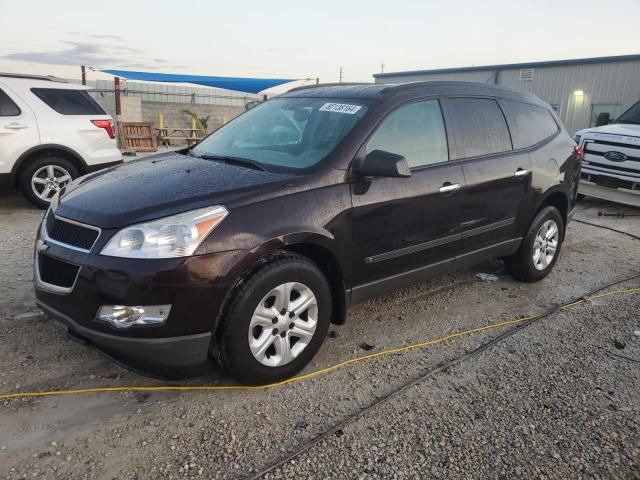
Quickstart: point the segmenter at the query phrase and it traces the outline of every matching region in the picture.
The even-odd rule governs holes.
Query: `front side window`
[[[431,100],[412,103],[399,107],[386,118],[367,143],[366,151],[381,150],[404,156],[407,161],[412,168],[448,161],[448,150],[446,133],[440,106],[438,100]]]
[[[213,133],[192,149],[191,153],[196,156],[204,157],[211,156],[247,159],[260,164],[268,169],[279,171],[307,169],[317,164],[329,154],[366,113],[368,105],[363,101],[320,98],[303,98],[297,97],[272,99],[248,111]]]
[[[512,149],[509,131],[503,114],[495,100],[480,98],[456,98],[448,101],[453,122],[455,126],[457,153],[457,158],[466,158],[499,153],[508,151]]]
[[[590,127],[596,127],[600,126],[607,125],[613,121],[620,113],[622,109],[620,105],[614,104],[593,104],[591,108]]]
[[[53,88],[32,88],[31,91],[41,100],[51,108],[57,112],[64,115],[106,115],[104,109],[92,98],[88,92],[84,90],[80,90]]]
[[[520,102],[507,100],[503,100],[502,103],[507,120],[510,128],[514,149],[527,148],[536,144],[550,137],[558,131],[558,126],[549,112],[542,107]]]
[[[4,91],[0,89],[0,116],[18,116],[21,112],[19,108],[13,101]]]
[[[616,119],[615,123],[637,124],[636,125],[640,124],[640,101],[631,107],[623,113],[620,117]]]

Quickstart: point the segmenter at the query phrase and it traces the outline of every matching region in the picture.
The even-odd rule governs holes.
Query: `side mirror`
[[[381,150],[374,150],[368,153],[361,163],[353,168],[354,173],[360,176],[367,177],[400,177],[405,178],[411,176],[411,170],[404,156]]]

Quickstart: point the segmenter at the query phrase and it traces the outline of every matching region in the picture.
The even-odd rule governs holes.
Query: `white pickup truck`
[[[578,131],[574,139],[582,153],[583,159],[579,189],[580,194],[640,207],[640,102],[637,102],[610,124]]]

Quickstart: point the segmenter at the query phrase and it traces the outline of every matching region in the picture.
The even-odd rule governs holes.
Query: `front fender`
[[[263,242],[251,250],[244,250],[242,256],[230,270],[226,278],[232,279],[232,284],[226,295],[219,313],[215,321],[213,331],[216,332],[224,317],[225,311],[235,294],[254,273],[265,265],[290,251],[304,255],[312,259],[325,274],[331,286],[334,299],[334,307],[333,322],[339,324],[343,323],[346,317],[346,310],[348,302],[344,278],[344,269],[347,264],[339,256],[336,250],[335,240],[328,235],[315,232],[294,232],[278,236]],[[332,268],[339,270],[332,275],[330,273]]]

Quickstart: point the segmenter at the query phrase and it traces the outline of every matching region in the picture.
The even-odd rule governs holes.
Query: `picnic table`
[[[157,135],[158,143],[164,145],[170,145],[171,140],[176,140],[185,141],[189,145],[195,144],[203,138],[203,129],[195,128],[164,127],[156,127]]]

